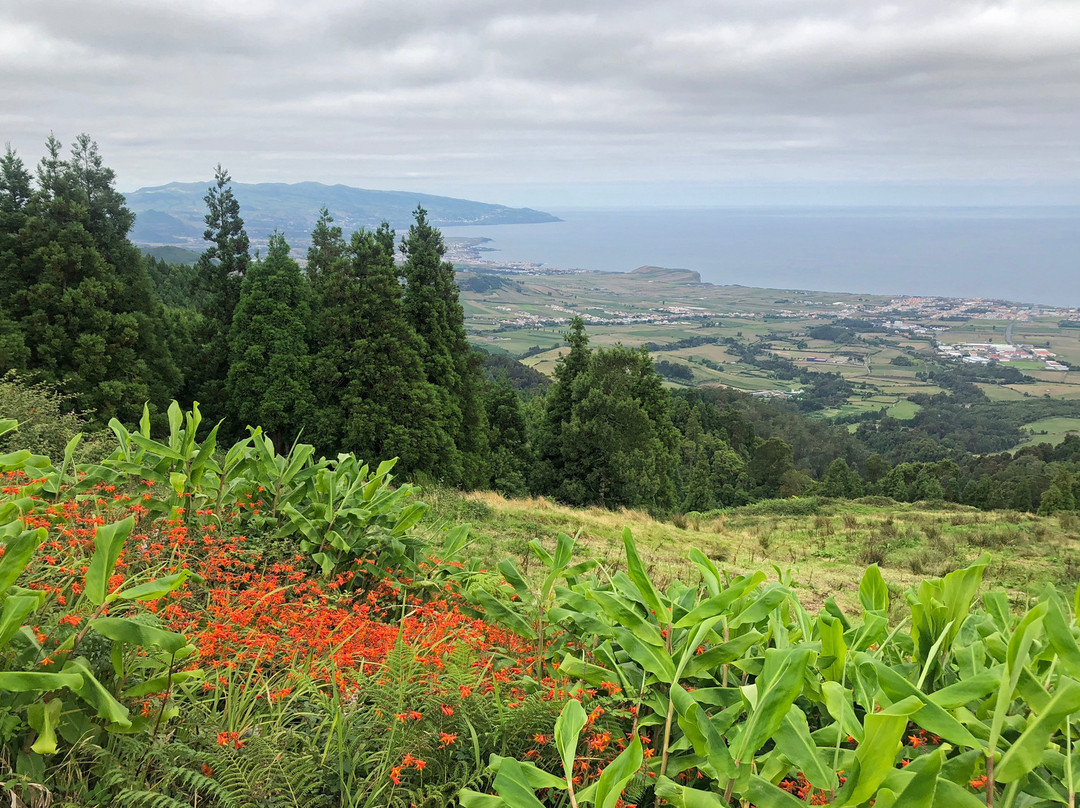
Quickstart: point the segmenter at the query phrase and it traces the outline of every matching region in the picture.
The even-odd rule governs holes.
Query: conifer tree
[[[230,350],[230,332],[235,309],[239,301],[243,280],[250,263],[250,244],[240,213],[240,208],[231,188],[231,176],[219,164],[215,169],[215,180],[204,198],[207,205],[204,239],[210,243],[195,266],[193,296],[200,304],[201,319],[196,332],[198,351],[186,368],[188,377],[185,387],[185,398],[199,400],[207,417],[218,418],[224,416],[228,408],[224,407]]]
[[[559,489],[565,499],[576,504],[598,504],[605,507],[644,507],[663,510],[673,507],[675,493],[673,476],[677,461],[678,433],[670,419],[670,399],[646,349],[616,348],[594,350],[587,371],[576,378],[573,385],[573,412],[568,429],[564,433],[565,479]]]
[[[233,316],[229,338],[230,354],[226,383],[229,410],[237,425],[261,426],[280,451],[298,435],[314,404],[310,388],[310,359],[306,338],[309,314],[307,287],[299,266],[289,255],[289,246],[281,233],[270,236],[267,258],[248,267]]]
[[[9,322],[7,344],[23,355],[25,367],[43,381],[58,386],[80,410],[94,413],[101,422],[114,416],[133,421],[141,412],[144,401],[162,407],[175,391],[180,378],[165,343],[160,304],[155,300],[141,255],[126,237],[135,219],[115,187],[115,174],[104,165],[96,144],[85,134],[77,137],[67,161],[61,157],[61,143],[50,136],[32,191],[24,168],[10,150],[0,164],[0,229],[0,276],[4,306]]]
[[[414,214],[415,221],[400,246],[406,260],[401,270],[405,283],[403,306],[407,321],[421,338],[421,355],[427,379],[436,389],[439,428],[450,436],[451,442],[445,455],[439,458],[440,477],[448,482],[468,488],[484,485],[489,477],[487,424],[483,401],[483,384],[480,361],[474,357],[467,340],[453,265],[443,259],[445,248],[441,233],[428,222],[426,211],[419,205]]]
[[[563,477],[566,464],[564,433],[570,422],[573,411],[573,386],[576,379],[588,369],[591,353],[583,319],[578,315],[571,320],[569,330],[563,336],[570,349],[568,354],[560,356],[554,371],[555,381],[546,394],[544,416],[535,440],[537,461],[532,482],[534,492],[554,495]]]
[[[526,423],[520,399],[503,373],[487,387],[486,410],[490,433],[491,479],[489,483],[496,491],[509,496],[525,496],[528,492],[528,476],[532,461],[532,454],[528,441]]]
[[[427,380],[421,356],[421,341],[405,318],[394,256],[394,234],[385,223],[376,232],[356,231],[346,249],[338,234],[331,234],[320,247],[323,257],[339,253],[344,257],[323,263],[318,274],[317,354],[315,360],[318,435],[313,436],[326,452],[351,451],[370,462],[399,457],[398,473],[422,472],[441,478],[440,459],[454,451],[451,435],[440,428],[436,391]]]

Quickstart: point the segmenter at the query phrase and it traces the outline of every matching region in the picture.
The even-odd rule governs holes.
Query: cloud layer
[[[1080,181],[1080,4],[1073,0],[898,0],[892,3],[861,0],[611,0],[549,0],[536,6],[490,0],[330,0],[326,2],[171,0],[8,0],[0,11],[0,135],[35,160],[50,129],[65,141],[84,130],[96,137],[124,187],[205,178],[219,160],[241,181],[317,181],[451,193],[482,188],[562,187],[795,182],[1039,183]]]

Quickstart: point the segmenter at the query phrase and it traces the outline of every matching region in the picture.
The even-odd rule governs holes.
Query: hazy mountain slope
[[[257,244],[263,243],[271,232],[279,228],[293,247],[306,246],[321,207],[326,206],[347,234],[361,227],[374,228],[385,219],[401,232],[412,222],[412,212],[419,203],[428,211],[430,222],[439,227],[470,224],[516,224],[558,221],[557,217],[539,211],[410,192],[368,190],[339,185],[331,186],[313,182],[295,184],[275,183],[248,184],[233,183],[232,188],[241,205],[241,213],[252,241]],[[205,207],[204,198],[210,182],[198,183],[170,183],[163,186],[143,188],[126,195],[128,206],[138,215],[131,239],[139,245],[172,245],[202,250]]]

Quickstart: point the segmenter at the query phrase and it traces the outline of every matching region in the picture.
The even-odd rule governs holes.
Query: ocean
[[[489,237],[492,259],[533,261],[551,267],[625,272],[644,265],[696,269],[705,282],[785,289],[1003,299],[1017,302],[1080,307],[1080,207],[865,208],[570,209],[549,211],[564,220],[548,224],[444,227],[445,237]]]

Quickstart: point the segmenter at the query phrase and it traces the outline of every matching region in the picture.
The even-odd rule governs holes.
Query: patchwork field
[[[1058,361],[1080,366],[1080,329],[1059,327],[1064,318],[1077,316],[1073,311],[1046,312],[1017,304],[830,293],[702,284],[695,272],[647,267],[628,273],[493,273],[490,267],[461,266],[459,276],[470,339],[488,352],[509,354],[550,376],[562,349],[562,334],[570,317],[578,314],[586,320],[590,341],[597,346],[649,344],[655,358],[689,369],[693,380],[671,379],[669,385],[727,386],[746,391],[792,393],[804,385],[798,378],[754,365],[743,353],[750,346],[791,363],[797,375],[805,371],[838,373],[856,389],[844,405],[826,407],[821,416],[847,415],[888,406],[891,416],[909,420],[918,409],[907,398],[916,393],[936,394],[941,388],[926,381],[926,371],[949,365],[937,356],[935,343],[1013,343],[1051,350]],[[1030,380],[1022,384],[979,384],[990,400],[1009,401],[1033,397],[1080,399],[1080,373],[1046,370],[1042,360],[1010,363]],[[837,321],[848,325],[831,333],[825,327]]]

